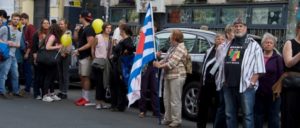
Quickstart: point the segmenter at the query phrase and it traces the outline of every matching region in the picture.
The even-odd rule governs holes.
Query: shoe
[[[173,122],[171,123],[167,126],[174,128],[180,127],[180,124],[179,123],[175,123]]]
[[[111,108],[109,109],[113,112],[117,112],[118,110],[118,109],[114,107],[115,108]]]
[[[67,94],[59,93],[58,92],[57,96],[62,99],[67,99]]]
[[[43,96],[43,99],[42,100],[46,102],[50,102],[55,101],[49,96],[45,96],[47,95]]]
[[[74,103],[78,106],[86,106],[84,105],[90,103],[90,102],[83,98],[80,99]]]
[[[171,121],[162,120],[161,123],[163,125],[167,125],[171,124]]]
[[[140,112],[139,115],[140,118],[144,118],[145,117],[145,113],[144,112]]]
[[[84,98],[81,98],[77,100],[73,103],[77,104],[77,103],[82,101]]]
[[[55,95],[51,95],[51,98],[55,101],[60,101],[62,99],[60,98],[56,95],[54,94]]]
[[[3,99],[11,99],[11,97],[9,95],[0,93],[0,97]]]
[[[39,95],[35,97],[35,99],[40,100],[43,98]]]
[[[21,89],[19,93],[21,96],[26,97],[24,96],[29,96],[30,94],[30,92],[28,92],[24,89]]]
[[[96,109],[98,110],[102,109],[106,109],[111,108],[109,106],[100,104],[96,104]]]
[[[20,98],[25,97],[19,94],[13,94],[13,96]]]

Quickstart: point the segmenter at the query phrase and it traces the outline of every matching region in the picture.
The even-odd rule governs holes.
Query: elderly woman
[[[213,107],[213,112],[216,112],[217,108],[217,105],[221,99],[220,98],[216,90],[216,81],[215,83],[216,72],[212,74],[210,72],[216,62],[216,53],[218,46],[224,42],[225,38],[224,34],[217,34],[215,38],[215,45],[207,50],[206,54],[202,71],[202,86],[201,86],[199,95],[198,100],[198,108],[199,106],[198,114],[197,127],[200,128],[205,128],[208,120],[208,111],[209,107]],[[219,126],[217,127],[222,127],[222,125],[221,126],[219,121],[214,124],[214,127]],[[213,104],[213,100],[214,98],[218,100],[219,101],[215,104]],[[223,126],[227,124],[224,121]],[[215,119],[218,120],[220,119]]]
[[[256,93],[255,112],[255,128],[263,128],[264,118],[264,114],[268,115],[268,127],[271,128],[278,128],[281,126],[279,125],[280,119],[279,115],[280,111],[280,98],[273,99],[272,91],[272,87],[280,77],[282,75],[284,66],[283,65],[283,59],[281,55],[279,54],[274,50],[276,45],[277,40],[274,36],[269,33],[265,33],[262,39],[262,45],[264,56],[264,61],[266,70],[266,74],[265,74],[259,78],[259,81],[260,85]]]
[[[179,30],[173,30],[171,35],[170,38],[170,43],[171,47],[169,49],[165,58],[159,62],[155,61],[152,66],[163,69],[165,73],[164,76],[164,100],[165,112],[164,119],[161,124],[168,125],[170,126],[168,127],[178,127],[181,123],[182,122],[181,118],[181,114],[182,102],[181,103],[182,90],[186,77],[186,69],[184,64],[186,63],[188,53],[183,42],[183,35],[181,31]]]

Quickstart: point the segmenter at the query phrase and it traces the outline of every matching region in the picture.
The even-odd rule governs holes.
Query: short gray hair
[[[277,44],[277,37],[276,37],[271,34],[267,32],[263,35],[263,37],[261,42],[262,46],[267,39],[271,39],[273,42],[275,47]]]

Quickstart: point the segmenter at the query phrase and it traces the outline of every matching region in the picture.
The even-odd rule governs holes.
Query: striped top
[[[241,75],[240,79],[239,92],[241,93],[245,91],[251,85],[250,82],[251,77],[255,74],[261,74],[266,72],[265,69],[263,52],[261,47],[260,46],[253,38],[248,35],[247,36],[245,42],[245,43],[249,43],[246,49],[245,50],[242,62],[241,69]],[[217,76],[217,80],[215,80],[220,82],[215,84],[217,84],[217,90],[220,90],[224,84],[225,78],[224,67],[224,63],[221,63],[219,67],[219,73]],[[218,49],[223,51],[217,51],[220,52],[223,54],[227,54],[228,48],[231,46],[229,45],[223,45],[225,48]],[[257,80],[256,85],[259,85],[258,81]],[[258,87],[259,86],[254,87],[257,89]]]
[[[205,82],[207,74],[206,75],[208,67],[211,65],[215,65],[216,61],[216,57],[215,55],[212,59],[208,60],[209,55],[210,55],[215,47],[215,45],[213,46],[206,51],[205,59],[204,60],[202,70],[202,84],[204,87],[205,83]],[[211,74],[214,75],[214,73]]]
[[[186,69],[184,63],[184,62],[186,59],[188,53],[186,48],[185,47],[184,43],[180,43],[176,46],[174,46],[170,47],[167,53],[167,55],[162,61],[165,63],[167,63],[168,69],[164,69],[165,74],[164,78],[167,79],[173,79],[181,77],[186,77]]]

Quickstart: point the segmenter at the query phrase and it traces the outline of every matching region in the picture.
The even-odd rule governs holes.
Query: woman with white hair
[[[268,127],[271,128],[279,128],[280,118],[279,114],[280,112],[280,98],[278,97],[274,99],[273,98],[272,88],[273,86],[283,73],[284,66],[283,61],[283,59],[281,55],[275,51],[276,41],[277,43],[277,38],[273,36],[273,35],[269,33],[265,33],[262,39],[262,46],[264,54],[264,60],[266,71],[264,75],[259,78],[259,82],[260,86],[259,85],[257,92],[256,90],[255,108],[254,106],[255,114],[255,128],[263,128],[264,118],[265,120],[264,116],[267,115],[268,117]]]

